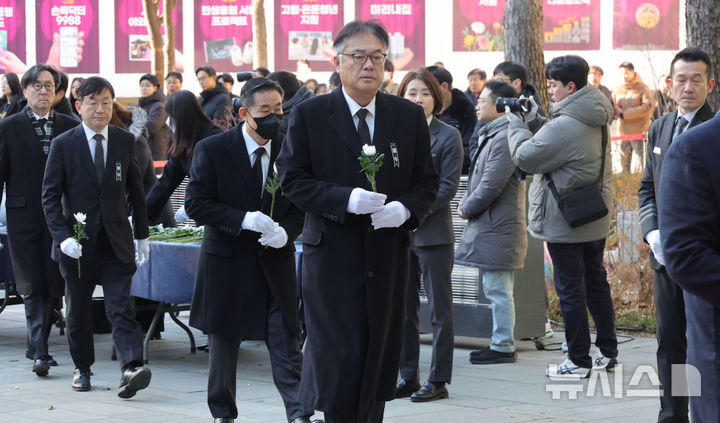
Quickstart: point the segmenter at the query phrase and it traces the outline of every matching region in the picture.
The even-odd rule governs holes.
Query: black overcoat
[[[205,227],[190,315],[190,325],[211,334],[239,336],[243,339],[264,340],[267,316],[268,295],[271,294],[282,310],[285,324],[299,334],[298,305],[293,242],[302,229],[303,214],[281,192],[277,192],[272,218],[284,228],[288,236],[288,243],[280,249],[266,248],[258,243],[259,233],[242,229],[241,225],[246,213],[259,210],[269,216],[272,196],[266,192],[260,197],[241,129],[241,124],[228,131],[205,139],[198,143],[194,151],[189,181],[186,191],[185,208],[188,215]],[[272,139],[268,178],[272,178],[274,162],[280,150],[282,139]]]
[[[338,88],[330,94],[309,99],[293,108],[284,145],[277,162],[285,195],[306,213],[303,235],[303,296],[308,336],[300,392],[300,401],[317,409],[346,415],[366,412],[373,402],[391,400],[394,395],[401,345],[409,262],[409,231],[418,227],[430,209],[438,189],[438,176],[431,158],[428,126],[422,108],[404,99],[382,93],[377,94],[373,141],[378,153],[385,153],[385,159],[377,175],[377,190],[387,195],[387,202],[398,200],[406,206],[412,216],[400,228],[373,230],[370,216],[349,214],[346,209],[351,191],[356,187],[371,189],[358,160],[362,146],[342,90]],[[398,150],[395,161],[392,148]]]
[[[47,158],[42,151],[39,139],[25,109],[18,113],[0,121],[0,187],[6,183],[6,208],[8,227],[8,246],[10,253],[18,292],[22,295],[36,295],[62,297],[64,289],[64,283],[57,266],[50,258],[52,242],[44,216],[41,202],[42,182]],[[54,112],[53,133],[56,136],[76,126],[79,122],[72,117]]]

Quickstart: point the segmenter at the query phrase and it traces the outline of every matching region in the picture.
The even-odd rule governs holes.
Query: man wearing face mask
[[[278,84],[265,78],[253,78],[242,87],[240,115],[245,122],[228,131],[202,140],[195,147],[186,194],[185,209],[188,215],[205,226],[189,324],[208,333],[209,358],[208,405],[216,422],[233,422],[238,416],[235,395],[238,348],[241,340],[265,340],[269,351],[274,381],[285,405],[287,421],[294,423],[309,423],[314,410],[298,402],[302,356],[300,349],[294,253],[294,241],[302,229],[304,215],[278,189],[274,196],[264,188],[275,179],[274,163],[282,144],[282,138],[278,136],[282,111],[282,90]]]

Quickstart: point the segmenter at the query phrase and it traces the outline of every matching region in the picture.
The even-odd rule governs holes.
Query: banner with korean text
[[[297,71],[297,60],[306,60],[313,71],[331,71],[336,69],[331,60],[334,55],[332,47],[334,37],[343,26],[343,0],[275,0],[275,69],[280,70]]]
[[[543,16],[544,50],[600,50],[600,0],[543,0]]]
[[[0,74],[8,72],[23,73],[26,67],[26,48],[25,25],[26,16],[25,13],[25,0],[0,0]]]
[[[666,50],[677,50],[679,46],[679,0],[614,0],[613,36],[613,49]]]
[[[356,0],[356,15],[359,19],[366,20],[373,18],[378,19],[383,22],[390,36],[390,43],[388,55],[388,59],[392,61],[396,71],[401,70],[410,70],[425,66],[425,0]]]
[[[36,0],[36,48],[37,62],[50,64],[68,73],[99,73],[99,67],[98,0]]]
[[[206,65],[212,66],[218,73],[244,71],[253,69],[253,59],[252,16],[251,0],[237,0],[231,3],[224,0],[196,0],[194,5],[195,27],[194,51],[195,55],[195,68]]]
[[[142,0],[115,0],[115,72],[120,73],[147,73],[151,72],[150,64],[152,55],[152,46],[146,23],[143,9]],[[182,10],[183,1],[178,1],[172,13],[172,19],[175,29],[175,44],[176,50],[175,54],[176,68],[180,70],[184,69],[182,53],[183,49]],[[163,2],[158,2],[158,17],[163,15]],[[165,32],[164,24],[161,28],[164,42]]]

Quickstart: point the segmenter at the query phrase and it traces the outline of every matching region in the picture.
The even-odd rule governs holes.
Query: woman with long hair
[[[191,166],[194,149],[197,142],[212,135],[220,134],[222,130],[212,122],[208,116],[204,113],[195,95],[188,90],[182,90],[168,96],[165,105],[165,109],[168,114],[173,135],[168,152],[168,160],[163,169],[162,175],[146,196],[147,210],[150,221],[155,218],[174,191],[188,174]],[[188,219],[183,206],[175,213],[175,222],[182,223]]]
[[[2,98],[0,101],[0,119],[7,117],[20,111],[24,107],[22,102],[23,94],[19,78],[15,73],[10,72],[3,75],[0,84],[2,91]]]
[[[77,91],[79,87],[84,80],[84,77],[75,77],[72,81],[70,86],[69,95],[69,99],[73,113],[79,117],[79,113],[76,108],[75,103],[77,100],[77,95],[78,95]]]

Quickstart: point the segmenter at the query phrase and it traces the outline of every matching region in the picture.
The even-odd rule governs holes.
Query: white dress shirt
[[[271,146],[272,140],[270,140],[265,144],[261,146],[247,133],[247,123],[242,124],[242,132],[249,157],[251,168],[254,164],[255,158],[254,152],[259,147],[265,148],[267,154],[263,154],[261,161],[262,172],[263,176],[263,188],[265,185],[270,162]],[[264,193],[264,188],[260,194]]]
[[[95,159],[95,150],[97,141],[93,138],[97,133],[91,129],[83,122],[82,124],[88,143],[88,145],[93,163],[94,163]],[[102,143],[104,156],[103,161],[107,166],[108,142],[108,126],[105,126],[100,133],[103,137]]]
[[[369,110],[366,116],[366,122],[368,126],[371,142],[374,140],[374,124],[376,108],[376,97],[374,97],[368,105],[364,107],[359,105],[356,101],[351,98],[344,89],[342,86],[342,91],[348,105],[356,130],[357,130],[359,123],[359,118],[356,112],[362,108]]]

